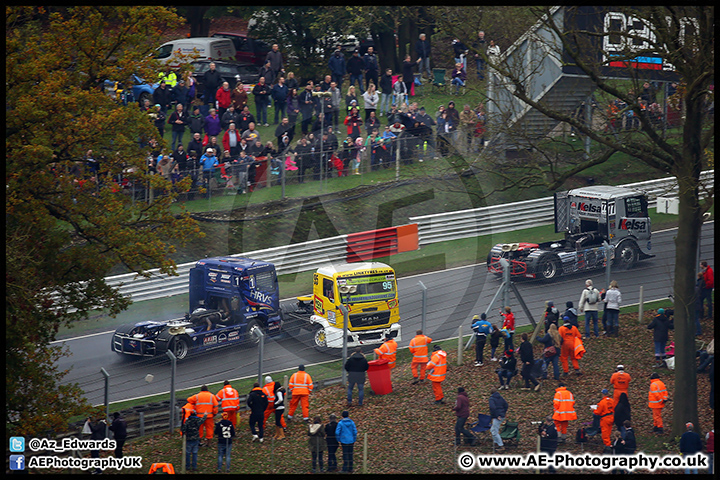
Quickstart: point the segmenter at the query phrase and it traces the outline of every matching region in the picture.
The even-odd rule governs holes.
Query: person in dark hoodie
[[[346,72],[346,61],[343,53],[340,46],[337,46],[336,50],[330,57],[328,62],[328,66],[330,69],[332,81],[336,82],[338,88],[342,89],[343,78]]]
[[[107,427],[106,421],[102,417],[98,417],[93,423],[90,417],[88,417],[87,422],[91,432],[90,440],[103,440],[107,437],[105,437],[106,425]],[[100,458],[99,450],[90,450],[91,458]],[[101,468],[96,468],[93,474],[101,474],[102,472]]]
[[[255,382],[252,389],[247,398],[247,405],[251,411],[249,419],[249,424],[252,435],[252,440],[253,442],[259,439],[259,442],[262,443],[264,439],[264,431],[263,427],[264,419],[264,414],[268,404],[267,396],[260,387],[259,383]]]
[[[337,461],[336,452],[339,447],[339,443],[336,436],[336,429],[338,424],[336,415],[330,413],[329,417],[329,421],[325,426],[326,441],[328,453],[327,472],[332,472],[337,471]]]
[[[614,422],[624,439],[625,435],[625,428],[624,423],[631,420],[631,408],[628,397],[626,393],[621,393],[618,402],[615,406],[614,415]]]
[[[463,387],[458,387],[457,392],[456,405],[451,409],[454,411],[457,418],[455,426],[455,445],[461,445],[461,435],[465,435],[465,443],[469,445],[475,445],[476,439],[472,433],[465,427],[465,425],[469,416],[469,410],[470,404],[468,396]]]
[[[188,124],[190,131],[193,136],[196,132],[202,136],[204,131],[205,117],[200,113],[200,109],[196,106],[193,110],[193,113],[188,116]]]
[[[504,420],[508,409],[508,402],[501,396],[496,388],[492,388],[489,400],[489,410],[492,420],[491,433],[494,443],[494,452],[503,452],[503,442],[499,432],[500,426]]]
[[[665,313],[665,309],[659,308],[656,315],[647,327],[648,330],[653,330],[653,339],[655,351],[656,368],[663,366],[665,357],[665,347],[669,337],[669,330],[674,329],[674,324]]]
[[[352,405],[352,393],[356,384],[358,388],[358,405],[362,407],[364,396],[364,387],[366,372],[369,367],[368,363],[362,352],[362,347],[356,347],[355,351],[347,360],[344,367],[348,374],[347,401],[348,406]]]
[[[552,301],[545,302],[547,305],[544,318],[545,328],[546,332],[548,329],[550,324],[554,323],[557,327],[559,320],[559,310],[555,307]]]
[[[528,334],[526,332],[521,335],[522,340],[523,340],[519,348],[520,357],[522,364],[521,374],[525,382],[524,385],[523,390],[529,390],[531,382],[535,391],[539,390],[541,385],[537,380],[533,372],[533,368],[535,364],[535,361],[533,353],[533,347],[529,340]]]
[[[109,426],[109,430],[113,432],[116,443],[116,447],[114,453],[116,458],[123,458],[123,447],[127,437],[127,425],[125,420],[121,417],[119,412],[114,412],[112,424]]]
[[[578,317],[577,312],[573,305],[573,301],[566,301],[566,310],[563,315],[563,317],[568,317],[570,324],[574,325],[577,328],[579,328],[577,321]]]
[[[555,453],[558,443],[558,434],[552,418],[552,416],[546,416],[544,422],[539,425],[538,430],[538,434],[540,437],[540,451],[546,453],[551,456]],[[556,472],[554,468],[551,464],[548,469],[549,474]]]

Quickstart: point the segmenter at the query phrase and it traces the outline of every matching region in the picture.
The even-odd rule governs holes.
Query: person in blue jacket
[[[486,341],[492,330],[492,326],[486,318],[486,314],[482,313],[479,317],[476,314],[473,318],[473,322],[471,326],[472,329],[475,333],[475,351],[476,355],[475,366],[483,366],[483,354]]]
[[[337,440],[341,445],[343,454],[343,463],[342,472],[352,473],[353,469],[353,452],[354,444],[357,438],[357,429],[354,421],[349,418],[349,413],[347,410],[342,412],[342,418],[338,423],[335,431]]]
[[[206,196],[210,196],[210,181],[214,173],[215,167],[217,167],[219,163],[216,156],[213,148],[208,148],[205,154],[200,158],[200,162],[207,191]]]

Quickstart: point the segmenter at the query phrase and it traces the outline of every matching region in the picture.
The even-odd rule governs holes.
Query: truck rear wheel
[[[617,268],[624,269],[629,269],[635,266],[639,259],[639,249],[636,243],[631,240],[625,240],[615,249],[615,261],[614,263]]]

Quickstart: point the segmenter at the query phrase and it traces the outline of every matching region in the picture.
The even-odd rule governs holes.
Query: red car
[[[243,63],[249,63],[261,66],[263,65],[266,57],[271,48],[268,44],[260,40],[248,37],[246,33],[218,32],[211,36],[216,37],[227,38],[232,40],[236,49],[236,60]]]

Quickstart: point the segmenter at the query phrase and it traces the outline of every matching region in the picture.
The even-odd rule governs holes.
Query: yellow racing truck
[[[296,335],[302,329],[311,331],[313,343],[316,349],[323,351],[342,348],[343,340],[344,316],[339,306],[344,305],[348,311],[348,347],[382,343],[384,336],[388,335],[399,341],[401,337],[398,294],[395,272],[390,266],[377,262],[368,262],[333,265],[319,268],[313,275],[313,295],[297,297],[297,302],[282,307],[284,327],[291,335]]]

